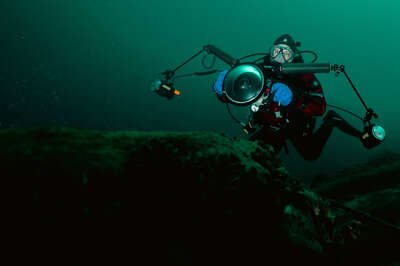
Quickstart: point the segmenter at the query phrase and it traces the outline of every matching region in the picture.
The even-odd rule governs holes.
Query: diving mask
[[[278,44],[273,46],[272,47],[270,53],[271,59],[279,63],[289,63],[293,61],[294,56],[294,52],[288,45],[284,44]]]

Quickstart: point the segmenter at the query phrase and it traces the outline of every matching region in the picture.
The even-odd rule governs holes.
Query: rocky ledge
[[[336,197],[351,183],[348,178],[359,181],[361,174],[333,179],[329,182],[319,182],[312,190],[287,172],[268,146],[211,132],[156,132],[110,131],[57,127],[18,128],[0,130],[0,168],[7,208],[2,212],[11,236],[7,245],[10,251],[20,254],[30,253],[29,260],[43,262],[53,255],[63,262],[80,263],[84,257],[90,262],[133,263],[140,265],[269,265],[273,262],[282,265],[305,263],[309,265],[352,265],[363,260],[365,265],[388,265],[398,259],[396,252],[390,245],[398,243],[398,232],[389,226],[399,223],[399,181],[390,177],[390,186],[378,191],[358,191],[363,195]],[[378,214],[392,223],[386,227],[365,213]],[[380,175],[368,174],[368,180],[379,179],[386,170],[380,163]],[[384,253],[367,253],[377,246],[388,247]]]

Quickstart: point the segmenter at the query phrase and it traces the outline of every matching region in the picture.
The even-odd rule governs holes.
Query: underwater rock
[[[349,200],[360,195],[381,189],[390,188],[400,184],[399,173],[400,175],[400,154],[387,151],[364,164],[360,164],[344,169],[337,173],[330,176],[327,175],[319,178],[312,187],[317,191],[322,194],[333,197],[337,199],[345,199]]]
[[[303,263],[310,265],[330,265],[332,256],[336,256],[335,241],[336,222],[339,217],[329,203],[307,188],[298,180],[290,176],[268,146],[211,132],[161,132],[105,131],[57,127],[53,128],[38,127],[21,129],[5,129],[0,131],[0,166],[4,192],[8,200],[8,207],[4,212],[5,221],[9,223],[15,245],[9,244],[20,252],[35,250],[37,258],[42,261],[48,253],[77,262],[73,258],[87,257],[92,262],[110,260],[114,265],[119,261],[144,265],[239,265],[256,265],[278,260],[280,264]]]
[[[336,175],[320,178],[313,188],[319,195],[331,198],[336,202],[355,211],[355,215],[361,223],[360,230],[360,236],[354,245],[348,245],[341,255],[343,260],[357,264],[361,263],[369,265],[400,265],[400,256],[399,251],[400,242],[400,155],[392,152],[384,152],[382,155],[370,160],[366,164],[362,164],[343,170]]]

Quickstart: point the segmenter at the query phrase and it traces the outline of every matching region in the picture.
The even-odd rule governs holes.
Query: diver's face
[[[283,44],[272,45],[270,52],[271,61],[283,64],[281,63],[289,63],[293,61],[294,54],[293,50],[288,46],[289,45]]]

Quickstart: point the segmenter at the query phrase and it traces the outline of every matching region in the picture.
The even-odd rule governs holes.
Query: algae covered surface
[[[50,243],[66,244],[72,237],[78,245],[95,246],[103,252],[95,256],[99,259],[115,250],[133,262],[144,256],[148,261],[174,265],[193,265],[254,264],[278,259],[284,263],[299,261],[314,265],[346,265],[350,258],[343,250],[368,240],[348,237],[346,224],[353,220],[354,216],[332,205],[328,198],[304,185],[287,171],[268,146],[211,132],[159,132],[105,131],[59,127],[36,127],[21,129],[8,129],[0,131],[0,165],[10,199],[7,220],[20,226],[16,232],[27,244],[39,237],[45,239],[44,244],[30,246],[38,248],[51,248]],[[356,201],[343,203],[361,210],[366,198],[360,196]],[[394,199],[396,191],[392,189],[387,199]],[[371,246],[363,244],[365,251]],[[375,240],[379,242],[379,236],[375,234]]]

